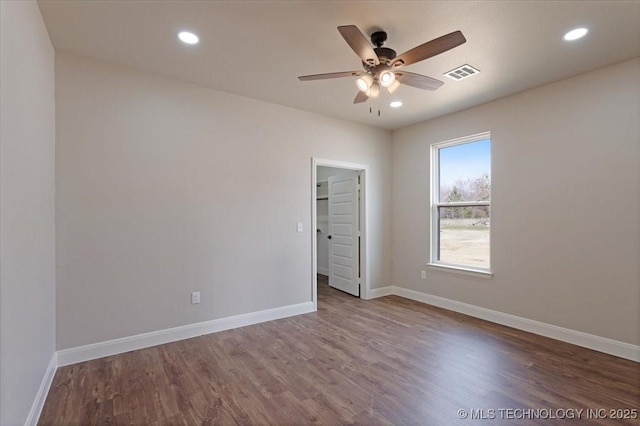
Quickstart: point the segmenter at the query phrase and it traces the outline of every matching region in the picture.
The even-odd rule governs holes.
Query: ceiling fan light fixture
[[[395,80],[386,88],[389,93],[390,94],[394,93],[400,86],[401,85],[399,81],[397,79],[393,79]]]
[[[370,88],[373,82],[373,78],[372,76],[368,74],[364,74],[356,80],[356,84],[359,90],[363,92],[367,92]]]
[[[390,87],[395,81],[395,74],[389,70],[385,70],[380,73],[379,80],[382,86],[386,88]]]
[[[380,93],[380,85],[376,82],[374,82],[369,89],[367,93],[367,94],[370,98],[374,98],[374,99],[378,97]]]

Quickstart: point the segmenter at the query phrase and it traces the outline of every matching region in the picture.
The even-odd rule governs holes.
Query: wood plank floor
[[[609,418],[611,409],[640,409],[640,364],[393,296],[364,301],[328,287],[325,281],[319,280],[319,312],[195,338],[59,368],[44,407],[39,425],[144,424],[178,425],[217,424],[273,424],[278,425],[327,424],[465,425],[470,424],[640,424],[638,420],[615,421]],[[586,410],[579,421],[557,418],[570,409],[605,409],[606,419],[588,419]],[[477,410],[475,414],[496,419],[492,420],[459,419],[458,410]],[[541,419],[521,418],[533,415],[548,417]]]

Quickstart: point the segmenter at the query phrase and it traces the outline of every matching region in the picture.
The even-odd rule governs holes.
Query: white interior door
[[[350,174],[339,176],[332,176],[328,178],[329,190],[328,204],[330,241],[329,248],[329,285],[333,287],[359,297],[359,227],[358,172],[353,170]]]

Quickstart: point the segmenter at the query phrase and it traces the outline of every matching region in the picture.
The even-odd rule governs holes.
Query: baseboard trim
[[[329,276],[330,274],[328,269],[321,267],[318,266],[317,269],[317,273],[322,275]]]
[[[57,353],[54,352],[52,355],[33,403],[25,421],[25,426],[35,426],[39,419],[50,388],[57,369]]]
[[[387,296],[394,294],[394,290],[393,286],[385,286],[387,287],[378,288],[369,290],[368,299],[372,299]]]
[[[153,346],[236,328],[307,313],[315,311],[312,301],[298,304],[228,317],[167,329],[87,345],[58,351],[57,355],[58,365],[63,366]]]
[[[396,286],[392,286],[393,294],[413,300],[464,314],[485,320],[569,343],[634,361],[640,362],[640,346],[614,340],[541,322],[473,305]]]

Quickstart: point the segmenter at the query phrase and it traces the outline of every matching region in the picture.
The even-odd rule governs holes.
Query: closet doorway
[[[318,285],[327,285],[357,297],[366,299],[368,295],[367,265],[366,200],[366,182],[367,169],[366,165],[313,158],[312,163],[312,227],[313,301],[317,309],[317,295]]]

